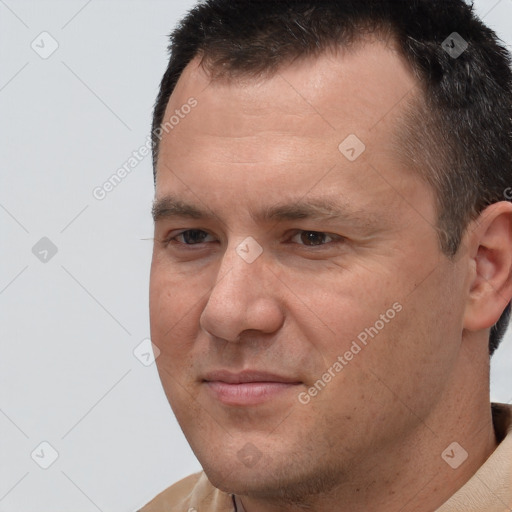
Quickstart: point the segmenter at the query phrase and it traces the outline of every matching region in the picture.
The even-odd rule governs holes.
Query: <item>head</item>
[[[417,418],[440,417],[462,387],[470,395],[476,374],[480,387],[488,375],[488,355],[495,350],[507,326],[510,310],[511,207],[503,193],[512,185],[512,79],[507,52],[463,1],[301,0],[209,0],[195,7],[171,36],[171,59],[162,81],[153,117],[153,151],[156,189],[154,253],[151,280],[151,337],[162,353],[156,361],[167,396],[190,443],[212,482],[229,491],[264,495],[320,492],[357,466],[371,473],[372,453],[394,449],[423,427]],[[247,370],[270,372],[284,382],[271,386],[249,405],[221,382]],[[406,393],[397,398],[402,382],[411,383]],[[456,31],[469,46],[462,50]]]

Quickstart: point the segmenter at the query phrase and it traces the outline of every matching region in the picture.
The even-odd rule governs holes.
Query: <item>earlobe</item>
[[[483,211],[475,222],[475,228],[470,234],[470,243],[473,249],[471,259],[474,270],[470,285],[464,320],[464,328],[473,331],[488,329],[496,323],[512,297],[512,203],[502,201],[490,206]]]

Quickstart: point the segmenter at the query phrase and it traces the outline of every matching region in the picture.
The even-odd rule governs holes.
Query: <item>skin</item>
[[[309,508],[316,511],[434,511],[473,475],[496,446],[489,406],[488,334],[512,295],[510,271],[512,264],[512,205],[503,202],[490,206],[467,230],[459,256],[451,260],[442,253],[437,239],[435,202],[432,190],[391,151],[400,111],[420,91],[415,79],[396,51],[375,40],[338,54],[328,53],[284,66],[271,77],[213,80],[196,59],[186,68],[169,102],[165,119],[194,96],[199,105],[162,139],[157,170],[156,202],[170,195],[210,213],[202,218],[166,215],[162,210],[156,218],[150,290],[151,336],[161,353],[156,362],[165,392],[186,437],[214,487],[239,495],[247,512],[295,511]],[[203,379],[207,371],[257,369],[293,378],[297,383],[263,403],[245,406],[226,405],[215,398]],[[351,347],[351,343],[397,302],[403,309],[305,405],[298,400]],[[317,200],[328,197],[344,212],[339,218],[258,219],[258,212],[282,203]],[[337,146],[350,134],[356,134],[367,148],[353,163],[342,155]],[[440,455],[454,440],[468,452],[468,458],[455,470]],[[235,249],[251,235],[264,251],[253,263],[247,263]],[[245,448],[258,455],[250,468],[239,453]],[[192,239],[182,235],[185,230],[196,230]]]

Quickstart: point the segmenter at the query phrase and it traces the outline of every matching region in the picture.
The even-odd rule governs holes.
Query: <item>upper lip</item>
[[[276,374],[264,371],[250,370],[244,370],[240,372],[232,372],[225,370],[219,370],[207,373],[203,378],[204,381],[218,381],[226,383],[235,384],[257,382],[271,382],[294,383],[299,383],[300,381],[295,378]]]

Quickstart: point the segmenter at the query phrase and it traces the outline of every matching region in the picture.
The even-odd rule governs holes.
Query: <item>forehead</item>
[[[398,165],[392,142],[399,116],[406,104],[418,94],[418,84],[404,60],[395,49],[380,42],[373,42],[344,51],[328,52],[283,66],[271,75],[259,78],[236,76],[214,80],[198,59],[193,60],[184,71],[169,101],[164,118],[164,123],[194,97],[198,106],[169,132],[163,134],[157,170],[157,195],[170,192],[169,188],[188,188],[197,192],[199,175],[208,183],[210,199],[218,189],[219,198],[224,196],[227,189],[248,192],[249,188],[257,189],[262,183],[271,184],[277,189],[289,190],[292,172],[295,192],[300,193],[310,189],[318,179],[334,167],[339,167],[354,187],[346,187],[346,194],[367,195],[368,187],[373,187],[378,195],[386,185],[386,179],[376,182],[375,173],[395,172]],[[356,162],[349,161],[340,152],[340,145],[347,140],[365,145],[365,150]],[[337,186],[335,176],[321,179],[325,187]],[[368,164],[379,166],[368,171]],[[262,200],[260,189],[258,200]]]
[[[338,129],[355,122],[354,114],[360,118],[360,124],[370,128],[392,111],[410,94],[414,94],[418,83],[405,59],[392,42],[378,39],[357,42],[351,47],[329,49],[317,55],[298,59],[260,77],[231,73],[220,74],[214,69],[215,78],[210,74],[208,60],[203,66],[200,58],[195,58],[184,70],[169,101],[167,113],[171,113],[185,103],[190,96],[200,97],[205,109],[221,106],[227,115],[233,111],[238,111],[242,103],[245,112],[260,113],[269,108],[280,111],[306,115],[313,110]],[[224,93],[228,93],[233,109],[226,108]]]

